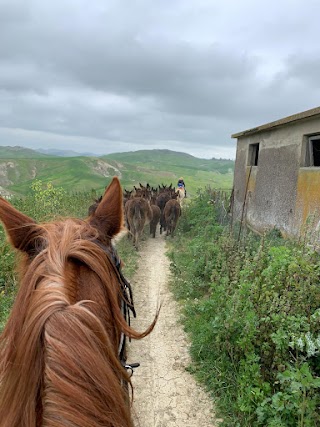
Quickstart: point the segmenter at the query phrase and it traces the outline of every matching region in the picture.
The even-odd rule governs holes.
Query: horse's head
[[[140,339],[152,330],[153,324],[145,333],[139,334],[128,326],[121,312],[121,275],[117,267],[112,239],[123,227],[122,190],[118,179],[114,177],[93,214],[85,220],[68,219],[46,224],[39,224],[13,207],[9,202],[0,197],[0,217],[12,245],[24,254],[24,262],[21,268],[21,283],[10,317],[0,340],[0,418],[6,426],[19,427],[38,426],[58,420],[60,425],[70,425],[86,427],[104,426],[132,426],[128,405],[120,382],[130,381],[119,360],[118,349],[121,333]]]
[[[71,247],[91,244],[96,238],[106,245],[111,246],[111,240],[115,235],[119,233],[123,226],[123,215],[122,192],[118,178],[114,178],[106,190],[104,195],[97,200],[95,210],[87,220],[69,219],[46,224],[38,224],[32,219],[17,210],[7,201],[0,197],[0,219],[4,226],[11,245],[26,255],[26,260],[30,262],[38,255],[45,250],[47,254],[55,250],[59,253],[64,250],[67,250],[67,246]]]

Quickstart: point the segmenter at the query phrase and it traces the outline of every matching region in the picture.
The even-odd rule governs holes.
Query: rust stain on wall
[[[256,168],[252,168],[251,173],[251,175],[250,172],[250,167],[247,167],[246,170],[246,180],[247,192],[254,192],[256,185]],[[250,179],[249,176],[249,174],[250,175]],[[249,178],[249,183],[248,181]]]
[[[298,179],[297,193],[296,206],[296,215],[300,217],[300,224],[305,224],[309,216],[320,212],[320,170],[304,169],[300,169]]]

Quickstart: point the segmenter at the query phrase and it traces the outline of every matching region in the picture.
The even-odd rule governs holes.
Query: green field
[[[93,189],[101,193],[114,175],[118,175],[124,188],[130,189],[135,185],[148,183],[153,186],[161,184],[176,184],[180,176],[184,178],[189,195],[195,194],[198,188],[208,186],[221,189],[231,189],[233,180],[234,160],[200,159],[187,154],[166,150],[147,150],[113,154],[100,157],[60,157],[43,155],[32,150],[14,147],[0,147],[0,187],[16,195],[25,195],[29,193],[31,184],[36,178],[45,183],[51,182],[56,186],[62,187],[67,191],[89,191]]]

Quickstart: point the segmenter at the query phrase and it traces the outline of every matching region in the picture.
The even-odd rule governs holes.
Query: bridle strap
[[[121,264],[120,259],[117,254],[116,250],[112,245],[112,251],[105,245],[98,240],[94,240],[94,243],[98,245],[106,254],[111,262],[119,278],[119,282],[121,286],[122,296],[124,300],[127,304],[133,315],[136,319],[136,312],[134,306],[133,299],[133,295],[132,288],[130,283],[124,276],[121,270]],[[129,292],[129,297],[128,295]]]
[[[93,241],[96,245],[100,247],[107,256],[113,267],[119,279],[120,288],[122,296],[121,303],[121,310],[123,314],[125,320],[130,327],[130,310],[136,319],[136,312],[134,307],[133,298],[132,288],[130,283],[124,276],[121,270],[121,262],[113,245],[111,246],[112,250],[97,239]],[[125,350],[125,344],[126,336],[122,331],[121,333],[118,350],[118,355],[121,363],[126,370],[132,375],[133,373],[133,368],[139,366],[139,363],[129,364],[126,363]]]

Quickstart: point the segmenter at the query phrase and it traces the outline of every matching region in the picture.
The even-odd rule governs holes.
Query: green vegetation
[[[164,150],[150,150],[116,154],[100,157],[65,157],[47,156],[34,151],[17,147],[0,147],[0,165],[3,171],[0,177],[0,186],[11,193],[20,196],[30,194],[30,188],[35,178],[46,184],[50,182],[55,186],[62,187],[67,192],[85,192],[93,190],[101,193],[114,175],[119,176],[123,187],[129,189],[140,183],[156,186],[160,183],[176,185],[179,177],[184,177],[189,195],[195,194],[198,187],[209,185],[216,188],[231,189],[233,180],[234,160],[215,160],[199,159],[187,154]]]
[[[72,158],[49,157],[44,159],[16,159],[12,160],[14,167],[8,169],[8,179],[12,182],[5,187],[14,194],[23,195],[28,195],[30,192],[30,188],[35,177],[40,180],[46,183],[51,182],[56,186],[63,187],[67,192],[78,191],[88,191],[95,189],[103,190],[110,180],[102,175],[97,173],[94,168],[97,160],[94,162],[89,158],[76,157]],[[109,174],[111,176],[115,175],[114,170]]]
[[[165,150],[142,150],[136,152],[112,154],[101,158],[117,162],[118,165],[123,165],[122,174],[122,181],[124,186],[132,187],[132,185],[139,182],[144,183],[148,182],[152,186],[156,186],[160,183],[177,185],[176,184],[180,176],[184,177],[188,193],[194,195],[199,187],[210,186],[227,190],[232,188],[234,164],[233,160],[199,159],[188,154]],[[135,182],[131,182],[133,177]]]
[[[172,243],[170,254],[173,275],[172,290],[183,305],[183,320],[192,342],[191,351],[194,363],[189,367],[211,392],[215,399],[226,427],[303,427],[320,425],[320,289],[319,285],[320,263],[319,254],[303,246],[282,240],[275,231],[262,239],[250,234],[238,241],[228,227],[219,225],[217,219],[219,215],[211,201],[212,194],[202,192],[183,213],[176,238]]]
[[[46,155],[30,149],[17,146],[16,147],[8,146],[0,146],[0,159],[24,158],[32,158],[30,159],[38,158],[42,158],[47,157]]]
[[[250,233],[238,239],[239,230],[233,231],[226,224],[226,210],[220,209],[217,200],[227,200],[220,194],[208,189],[197,194],[183,211],[175,239],[170,240],[170,256],[173,275],[172,290],[183,305],[183,321],[192,341],[191,352],[194,361],[189,370],[204,382],[214,397],[225,427],[314,427],[320,425],[320,289],[319,285],[320,269],[320,255],[304,245],[283,240],[276,231],[260,238]],[[11,202],[20,210],[40,222],[64,216],[86,217],[88,207],[96,196],[95,192],[69,192],[46,181],[32,181],[28,197],[15,197]],[[15,255],[6,240],[3,230],[0,226],[0,331],[4,326],[16,292]],[[127,238],[123,238],[117,245],[118,252],[125,264],[124,273],[130,277],[135,272],[138,255]]]
[[[14,254],[6,240],[3,228],[0,225],[0,332],[3,328],[6,320],[9,314],[12,305],[16,290],[16,278],[14,272]]]

